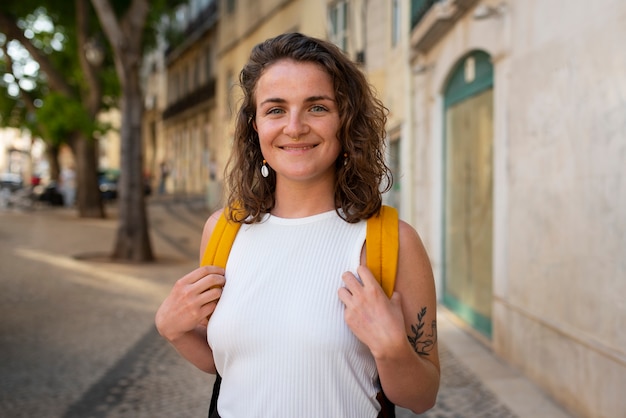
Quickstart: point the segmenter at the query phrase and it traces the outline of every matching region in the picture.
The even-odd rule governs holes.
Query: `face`
[[[321,67],[314,63],[289,60],[281,60],[268,67],[258,81],[255,92],[256,105],[255,128],[259,136],[261,151],[269,166],[276,172],[277,184],[292,181],[302,182],[327,181],[334,185],[335,175],[334,164],[342,148],[337,137],[340,121],[331,78]]]

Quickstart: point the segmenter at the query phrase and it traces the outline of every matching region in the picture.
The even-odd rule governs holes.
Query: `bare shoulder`
[[[425,296],[431,301],[434,300],[434,281],[431,263],[428,254],[418,233],[411,225],[403,221],[399,221],[399,245],[398,266],[396,282],[396,290],[408,296],[421,298]]]
[[[204,232],[207,232],[207,228],[210,232],[212,232],[220,217],[224,210],[225,209],[221,208],[212,213],[207,219],[204,226]]]
[[[206,247],[209,241],[211,235],[220,217],[223,212],[223,208],[212,213],[207,219],[204,225],[202,235],[200,249],[200,261],[201,261]]]
[[[400,220],[399,223],[399,263],[407,262],[412,264],[415,263],[419,263],[423,268],[431,269],[430,260],[422,241],[418,233],[411,225],[404,221]]]

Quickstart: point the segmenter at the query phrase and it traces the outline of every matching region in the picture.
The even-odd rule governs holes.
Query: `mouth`
[[[316,147],[318,145],[287,145],[283,146],[280,146],[279,148],[286,151],[304,151],[312,149]]]

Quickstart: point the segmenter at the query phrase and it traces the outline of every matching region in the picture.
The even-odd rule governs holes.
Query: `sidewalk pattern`
[[[114,232],[112,221],[80,221],[67,216],[49,216],[33,210],[17,224],[17,218],[3,220],[0,229],[5,266],[0,283],[3,300],[8,303],[0,320],[0,384],[0,416],[23,417],[36,415],[63,418],[165,418],[206,417],[213,377],[197,370],[180,357],[156,332],[153,322],[154,309],[145,306],[160,303],[161,298],[147,297],[145,288],[133,288],[137,294],[129,295],[116,285],[109,286],[97,276],[88,273],[65,271],[60,267],[48,269],[44,282],[39,278],[42,264],[13,262],[15,246],[32,246],[34,242],[48,242],[56,247],[38,248],[53,254],[71,256],[86,241],[91,245],[108,242]],[[515,414],[468,368],[469,364],[456,357],[463,350],[448,350],[445,341],[440,341],[442,376],[438,401],[433,409],[419,416],[397,407],[397,418],[517,418]],[[186,260],[186,265],[195,265],[199,237],[208,213],[199,202],[166,201],[152,201],[149,208],[152,232],[161,254]],[[125,271],[168,289],[185,267],[170,264]],[[37,340],[31,331],[54,311],[47,328],[69,332],[44,340]],[[41,241],[40,236],[47,227],[56,240]],[[120,318],[136,318],[121,328]],[[96,363],[90,355],[98,350],[107,350],[98,354]],[[70,308],[67,317],[59,311],[66,307]],[[58,351],[51,351],[47,346],[52,342]],[[108,329],[115,334],[98,335]],[[82,303],[74,305],[72,296]],[[107,267],[99,264],[94,270]],[[61,386],[51,387],[49,381]],[[76,358],[73,353],[86,356]],[[84,308],[92,311],[77,311]]]
[[[158,335],[154,329],[150,329],[142,339],[75,403],[69,406],[63,418],[143,418],[166,417],[203,417],[208,409],[212,378],[191,369]],[[497,400],[495,396],[482,385],[444,346],[441,350],[442,372],[442,382],[436,406],[426,413],[417,415],[397,407],[397,418],[479,418],[515,418],[516,416]]]
[[[439,394],[436,405],[426,413],[417,415],[398,411],[398,418],[418,417],[423,418],[465,418],[469,417],[494,418],[515,418],[516,416],[491,393],[465,366],[460,363],[444,345],[440,343],[441,381]]]
[[[207,415],[213,378],[191,367],[160,337],[154,328],[150,328],[148,332],[97,382],[85,392],[77,402],[69,406],[62,418],[114,418],[203,417]]]

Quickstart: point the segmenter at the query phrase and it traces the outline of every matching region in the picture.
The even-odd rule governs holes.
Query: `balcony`
[[[173,61],[184,51],[201,37],[203,33],[212,28],[216,25],[219,18],[218,1],[212,1],[198,15],[181,30],[170,28],[166,35],[168,45],[165,52],[166,60]]]
[[[211,79],[208,83],[201,87],[194,90],[192,93],[185,96],[167,107],[163,113],[163,120],[173,117],[200,104],[214,99],[215,95],[215,88],[216,84],[215,79]]]
[[[442,0],[411,0],[411,29],[415,28],[420,21],[432,6],[436,3]]]
[[[414,50],[420,53],[427,53],[439,40],[443,38],[456,22],[470,9],[479,1],[477,0],[411,0],[411,44]]]

